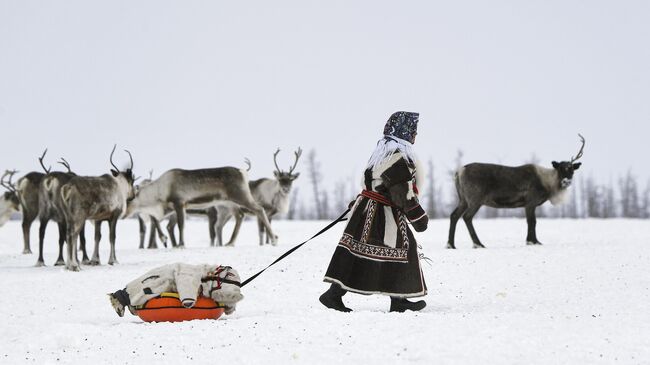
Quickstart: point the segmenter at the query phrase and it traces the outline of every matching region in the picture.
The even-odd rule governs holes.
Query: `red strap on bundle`
[[[392,202],[385,197],[379,193],[372,191],[366,190],[361,191],[361,195],[375,201],[388,206],[393,206]]]

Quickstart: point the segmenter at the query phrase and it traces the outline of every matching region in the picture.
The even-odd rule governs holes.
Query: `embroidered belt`
[[[375,201],[384,205],[391,206],[392,208],[393,204],[393,203],[384,196],[382,194],[372,191],[366,190],[361,191],[361,195]]]

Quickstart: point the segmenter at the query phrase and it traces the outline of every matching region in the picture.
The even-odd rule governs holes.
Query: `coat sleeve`
[[[189,308],[193,307],[197,299],[201,285],[201,280],[202,274],[201,270],[194,266],[180,264],[175,271],[175,282],[179,297],[184,307]]]
[[[390,198],[394,205],[404,212],[414,228],[418,232],[426,231],[428,224],[428,216],[418,201],[416,182],[414,176],[414,169],[411,169],[403,157],[385,171],[381,176],[382,180],[382,184],[387,191]]]

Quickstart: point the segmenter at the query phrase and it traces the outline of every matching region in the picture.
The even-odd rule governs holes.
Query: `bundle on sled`
[[[117,314],[122,318],[126,309],[146,322],[176,322],[200,319],[218,319],[223,314],[232,314],[236,309],[236,304],[244,298],[240,291],[241,281],[237,271],[228,266],[202,265],[193,265],[177,263],[159,267],[150,271],[129,283],[125,288],[109,294],[110,301]]]

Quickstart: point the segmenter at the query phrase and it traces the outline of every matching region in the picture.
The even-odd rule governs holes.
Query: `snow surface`
[[[127,282],[155,266],[180,261],[191,263],[212,262],[234,266],[245,279],[293,245],[319,230],[325,222],[274,222],[281,241],[278,247],[258,247],[254,223],[245,221],[237,248],[208,248],[207,223],[197,219],[188,222],[187,249],[138,250],[137,221],[129,220],[118,224],[117,265],[108,267],[108,242],[102,242],[101,267],[85,267],[77,274],[52,265],[56,258],[56,226],[49,227],[46,245],[46,268],[33,267],[37,257],[37,224],[33,224],[32,255],[23,255],[19,222],[12,221],[0,229],[0,276],[5,286],[0,302],[0,364],[98,363],[127,364],[149,363],[264,364],[414,363],[433,364],[507,364],[650,363],[650,221],[613,220],[540,220],[537,231],[545,246],[525,246],[525,221],[514,220],[478,220],[475,225],[488,250],[472,250],[465,228],[459,223],[457,250],[444,250],[448,225],[446,220],[432,222],[428,231],[417,236],[432,264],[422,263],[429,289],[428,306],[422,313],[388,314],[389,298],[348,294],[344,299],[354,312],[346,315],[323,308],[316,299],[327,286],[321,280],[343,226],[339,227],[310,243],[243,289],[246,297],[235,314],[217,321],[198,321],[179,324],[145,324],[134,316],[116,317],[105,295],[124,286]]]

